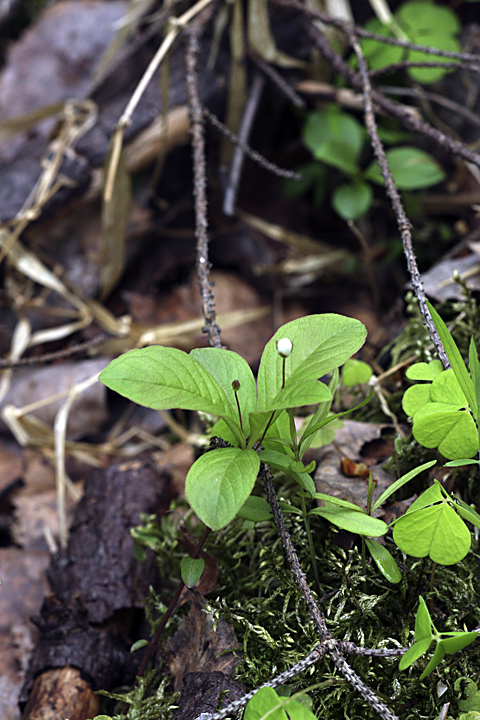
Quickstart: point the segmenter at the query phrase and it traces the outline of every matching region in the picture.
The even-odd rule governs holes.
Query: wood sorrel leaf
[[[290,322],[281,327],[267,344],[262,355],[258,377],[258,410],[264,410],[269,406],[269,402],[278,395],[282,387],[283,367],[284,358],[279,355],[276,344],[277,340],[286,337],[292,341],[293,348],[290,356],[285,359],[286,385],[293,385],[298,380],[316,380],[341,365],[364,345],[366,334],[366,327],[356,319],[334,314],[306,316]]]
[[[462,520],[446,501],[441,503],[412,512],[408,512],[396,521],[393,530],[393,538],[400,550],[414,557],[424,557],[429,556],[433,561],[443,565],[455,564],[464,558],[470,549],[471,541],[470,532]]]
[[[259,470],[260,460],[256,452],[248,449],[228,448],[223,448],[207,452],[194,463],[187,474],[185,492],[191,506],[203,522],[213,530],[219,530],[231,521],[245,502],[252,490]]]
[[[416,440],[425,447],[430,448],[438,447],[439,452],[449,460],[474,457],[478,451],[478,437],[476,425],[470,413],[466,411],[447,410],[447,411],[434,412],[415,416],[413,426],[413,434]]]
[[[432,402],[445,403],[456,406],[457,409],[466,407],[467,400],[451,367],[435,377],[430,387],[430,395]]]
[[[430,402],[430,394],[431,384],[423,384],[421,385],[414,385],[408,388],[405,392],[402,401],[402,406],[406,415],[413,418],[420,408],[421,408]]]
[[[431,505],[443,500],[445,496],[442,491],[441,485],[437,482],[436,482],[425,490],[411,505],[406,512],[409,513]]]
[[[236,353],[228,350],[215,348],[199,348],[191,351],[190,356],[203,365],[210,375],[214,377],[225,393],[230,403],[233,415],[239,425],[238,409],[235,396],[237,396],[242,416],[244,434],[249,435],[249,413],[255,410],[256,404],[256,386],[253,374],[247,362]],[[240,386],[236,394],[232,387],[233,380],[238,380]]]
[[[432,639],[432,627],[431,618],[427,606],[423,597],[419,595],[419,606],[416,614],[415,625],[415,636],[416,642],[427,638]]]
[[[427,666],[420,676],[420,680],[424,679],[427,676],[436,668],[443,659],[445,651],[440,641],[436,646],[434,653]]]
[[[456,632],[441,633],[442,638],[440,642],[446,654],[450,654],[463,649],[473,642],[479,637],[477,632],[464,632],[460,631]]]
[[[237,420],[237,416],[234,412],[223,390],[202,364],[186,353],[178,349],[160,346],[152,346],[145,348],[132,350],[112,361],[100,374],[100,379],[106,386],[142,406],[158,409],[168,409],[177,408],[189,410],[199,410],[216,415],[228,417]]]
[[[187,556],[182,558],[181,565],[181,576],[186,587],[191,588],[195,586],[201,577],[205,566],[205,562],[203,558],[199,558],[195,559]]]
[[[462,357],[458,348],[443,320],[430,303],[427,300],[427,305],[443,345],[449,361],[462,390],[473,413],[476,417],[478,412],[472,380],[469,375]]]
[[[388,581],[395,584],[401,582],[401,572],[395,560],[387,549],[379,542],[370,538],[365,538],[366,545],[370,552],[375,563],[380,571]]]
[[[423,362],[417,363],[409,367],[406,371],[406,377],[412,380],[433,381],[435,377],[443,371],[443,367],[441,361],[436,359],[427,363]]]
[[[357,511],[328,502],[324,507],[311,509],[309,516],[314,515],[318,515],[326,519],[333,524],[343,529],[356,534],[367,536],[376,537],[384,535],[387,531],[387,525],[381,520],[368,515],[357,508]]]
[[[368,382],[372,376],[373,372],[372,368],[365,362],[354,359],[347,360],[342,369],[341,378],[342,376],[342,382],[345,387],[350,387]]]
[[[399,669],[402,671],[406,669],[411,665],[425,653],[429,649],[432,639],[426,639],[415,642],[407,651],[402,657],[399,664]]]

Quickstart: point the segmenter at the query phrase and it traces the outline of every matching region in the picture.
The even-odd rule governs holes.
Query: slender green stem
[[[289,418],[290,428],[290,437],[296,461],[300,461],[299,450],[299,445],[298,443],[293,410],[288,408],[287,413]]]
[[[321,595],[321,590],[320,581],[316,556],[310,525],[309,519],[306,506],[305,498],[301,495],[301,506],[302,514],[304,521],[308,541],[314,576],[317,593],[320,598]]]

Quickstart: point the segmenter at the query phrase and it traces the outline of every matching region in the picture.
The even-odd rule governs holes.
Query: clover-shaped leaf
[[[474,457],[478,451],[478,437],[476,425],[470,413],[466,411],[447,410],[446,411],[426,413],[418,417],[419,412],[414,418],[413,433],[416,440],[425,447],[430,448],[438,447],[439,452],[450,460]]]
[[[462,520],[447,501],[443,501],[435,505],[408,512],[396,521],[393,530],[393,538],[398,547],[405,553],[414,557],[424,557],[429,556],[433,561],[443,565],[452,565],[463,559],[469,551],[471,543],[470,532]]]

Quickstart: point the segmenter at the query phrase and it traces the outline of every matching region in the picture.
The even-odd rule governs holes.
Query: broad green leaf
[[[401,47],[390,45],[373,39],[363,38],[360,40],[363,53],[368,62],[369,68],[376,69],[384,67],[401,61],[404,55],[404,51]],[[383,24],[376,17],[366,22],[365,29],[371,32],[382,35],[386,37],[394,37],[392,29],[388,26]]]
[[[151,346],[146,348],[131,350],[111,362],[100,374],[99,378],[106,386],[133,401],[146,407],[158,409],[168,409],[177,408],[189,410],[199,410],[217,415],[237,419],[224,392],[218,383],[200,363],[183,351],[173,348],[158,346]]]
[[[477,639],[478,639],[478,632],[460,632],[441,633],[442,637],[441,643],[446,655],[463,649],[469,645]]]
[[[480,408],[480,363],[476,349],[473,337],[472,336],[469,348],[469,360],[470,372],[474,389],[474,393],[476,401],[477,408]]]
[[[406,371],[406,377],[409,379],[414,380],[433,381],[437,375],[444,371],[441,361],[436,359],[428,363],[422,362],[417,363],[409,367]]]
[[[413,41],[443,50],[451,52],[461,52],[462,48],[460,42],[454,37],[446,35],[443,30],[441,33],[433,34],[427,36],[423,35],[416,35]],[[414,81],[425,84],[429,84],[434,83],[442,79],[447,73],[452,72],[452,69],[434,68],[413,68],[408,68],[408,74]],[[411,50],[408,54],[408,60],[413,63],[432,62],[451,62],[451,59],[424,53],[416,50]]]
[[[403,409],[406,415],[413,418],[420,408],[430,402],[430,392],[431,384],[424,384],[420,385],[413,385],[406,390],[403,397],[402,404]]]
[[[427,676],[436,668],[443,659],[445,652],[441,642],[439,642],[436,647],[433,655],[427,666],[420,676],[420,680],[424,679]]]
[[[452,369],[451,367],[445,371],[437,375],[430,386],[430,394],[432,402],[445,403],[453,405],[458,409],[466,406],[467,402],[464,394]]]
[[[404,30],[411,35],[437,34],[442,33],[445,35],[454,35],[459,32],[461,28],[459,20],[455,12],[449,8],[424,0],[412,0],[401,5],[400,9],[396,12],[396,18]]]
[[[289,456],[274,450],[261,450],[258,454],[260,460],[276,470],[278,470],[297,481],[303,489],[304,488],[312,498],[315,494],[315,485],[313,480],[308,473],[299,473],[292,470],[291,466],[292,460]]]
[[[284,706],[290,720],[316,720],[316,717],[304,701],[293,698],[287,701]],[[301,696],[304,697],[309,697],[307,696]]]
[[[209,435],[211,438],[218,437],[229,443],[234,447],[243,447],[243,443],[240,443],[234,432],[227,425],[224,420],[220,419],[213,426],[210,431]]]
[[[435,185],[444,180],[446,176],[443,170],[434,158],[424,151],[414,147],[403,146],[391,149],[386,152],[387,159],[397,187],[402,190],[417,190]],[[383,186],[384,181],[376,161],[373,161],[365,172],[365,178]]]
[[[365,538],[365,541],[374,561],[382,575],[390,582],[394,584],[401,582],[401,572],[395,560],[387,549],[377,541],[370,538]]]
[[[456,509],[459,515],[466,521],[471,523],[475,526],[480,529],[480,516],[477,512],[461,499],[456,499]]]
[[[425,653],[429,648],[431,643],[431,639],[425,639],[414,643],[407,651],[402,657],[399,664],[399,670],[403,671],[409,667]]]
[[[431,618],[427,606],[423,597],[419,595],[419,606],[416,614],[415,625],[415,638],[417,642],[428,638],[430,641],[432,638],[432,629]]]
[[[462,390],[473,413],[476,417],[478,412],[475,397],[474,389],[472,380],[469,375],[462,357],[458,348],[443,320],[430,303],[427,300],[427,305],[443,345],[449,361]]]
[[[315,380],[337,368],[358,351],[365,341],[366,335],[366,327],[356,319],[334,314],[308,316],[290,322],[281,327],[267,344],[262,355],[258,377],[258,402],[257,409],[261,411],[268,407],[268,402],[281,391],[283,358],[277,353],[276,340],[286,337],[293,342],[292,354],[286,359],[286,375],[288,384],[293,386],[295,380]]]
[[[463,559],[470,549],[471,539],[470,532],[461,519],[448,503],[444,502],[439,504],[425,508],[416,512],[407,513],[397,520],[393,529],[393,538],[398,547],[405,553],[414,557],[424,557],[429,556],[433,561],[443,565],[452,565]]]
[[[326,503],[325,507],[312,509],[308,515],[318,515],[326,519],[333,524],[343,529],[356,534],[373,537],[383,536],[387,531],[387,525],[381,520],[370,516],[360,511],[347,508],[341,507],[332,503]]]
[[[195,586],[200,579],[203,573],[205,565],[205,562],[203,558],[199,558],[195,559],[190,557],[183,557],[181,563],[181,577],[186,587],[191,588]]]
[[[282,410],[272,411],[269,410],[265,411],[250,413],[249,417],[250,427],[250,436],[248,444],[249,447],[254,447],[257,442],[262,438],[262,437],[267,427],[267,435],[268,435],[272,427],[282,415],[287,415]],[[275,435],[279,435],[285,437],[289,437],[289,424],[286,430],[286,434],[277,432]]]
[[[372,513],[382,505],[390,496],[396,492],[408,482],[422,472],[430,468],[437,463],[434,459],[415,468],[401,477],[390,485],[377,499],[373,504],[372,509]]]
[[[304,379],[297,378],[292,381],[288,381],[283,389],[281,389],[275,397],[266,401],[266,407],[263,409],[270,411],[304,406],[321,402],[331,402],[332,398],[328,386],[318,380]]]
[[[243,716],[243,720],[261,720],[268,717],[268,720],[287,720],[287,716],[283,708],[282,699],[278,697],[274,689],[269,687],[261,687],[255,694],[247,704]]]
[[[249,435],[249,413],[255,410],[256,404],[256,383],[252,372],[247,362],[236,353],[225,349],[209,348],[200,348],[191,351],[190,356],[197,360],[218,383],[229,400],[233,415],[239,425],[238,410],[235,395],[237,396],[241,411],[244,435]],[[239,380],[240,389],[235,393],[232,387],[233,380]]]
[[[332,104],[325,109],[309,113],[302,132],[303,142],[316,159],[341,170],[348,175],[354,175],[359,172],[358,159],[365,140],[365,131],[362,125],[350,114],[340,111],[337,105]]]
[[[219,530],[231,521],[245,502],[252,490],[259,470],[260,460],[256,452],[248,449],[228,448],[223,448],[207,452],[194,463],[187,474],[185,492],[190,505],[202,521],[213,530]]]
[[[345,220],[355,220],[363,216],[370,209],[373,199],[373,192],[370,184],[361,182],[355,182],[353,183],[346,183],[342,184],[335,189],[332,195],[332,206],[340,217]]]
[[[370,365],[362,361],[354,359],[350,359],[343,365],[341,374],[343,386],[350,387],[357,385],[367,383],[373,375],[373,371]]]
[[[413,425],[413,434],[416,440],[425,447],[430,448],[438,447],[439,452],[449,460],[474,457],[478,451],[478,438],[476,426],[470,413],[466,411],[443,411],[424,415],[420,418],[415,417]]]
[[[253,522],[260,522],[273,520],[270,506],[266,498],[250,495],[237,513],[238,517]]]

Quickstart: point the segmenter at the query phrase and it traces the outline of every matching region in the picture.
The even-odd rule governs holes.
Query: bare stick
[[[199,38],[204,25],[198,21],[203,19],[203,15],[188,27],[188,42],[186,55],[187,85],[191,125],[194,184],[195,214],[195,234],[197,242],[197,251],[196,264],[202,301],[203,311],[206,324],[203,330],[208,336],[208,340],[211,347],[221,348],[220,329],[216,322],[215,302],[211,283],[209,278],[210,266],[208,254],[208,231],[207,208],[205,146],[203,118],[203,113],[198,90],[198,77],[197,68],[199,49]]]
[[[390,169],[383,145],[379,137],[373,107],[371,82],[368,73],[368,68],[355,31],[350,27],[347,34],[358,61],[363,93],[364,104],[365,122],[370,138],[373,150],[384,180],[386,193],[390,200],[395,214],[402,241],[412,285],[431,339],[445,369],[450,366],[446,353],[428,309],[422,281],[413,248],[411,226],[404,209],[399,192]]]
[[[103,333],[91,339],[84,342],[73,345],[65,349],[40,355],[35,357],[23,358],[16,360],[0,359],[0,370],[14,368],[22,366],[33,366],[43,364],[65,358],[84,351],[100,344],[107,339],[107,335]]]
[[[267,159],[261,154],[250,147],[247,143],[243,143],[238,135],[228,128],[217,116],[204,106],[203,111],[205,115],[212,125],[217,129],[235,145],[241,146],[245,154],[259,165],[276,176],[296,180],[301,180],[301,174],[294,171],[282,168]]]
[[[304,4],[297,0],[270,0],[270,2],[280,5],[296,9],[304,14],[317,19],[326,24],[334,27],[347,34],[349,29],[354,31],[356,36],[376,40],[384,44],[398,46],[408,50],[417,50],[426,54],[455,59],[468,63],[480,64],[480,55],[474,54],[443,50],[434,47],[417,44],[412,42],[391,37],[388,37],[374,33],[352,23],[348,23],[341,19],[330,16]]]
[[[272,82],[291,102],[295,106],[301,108],[305,108],[306,104],[303,99],[274,67],[266,62],[258,55],[254,53],[250,53],[250,56],[253,62],[257,65],[259,69],[263,71]]]
[[[224,198],[223,211],[227,216],[233,216],[240,177],[243,165],[245,153],[244,148],[248,140],[253,122],[255,117],[265,84],[265,80],[264,76],[257,72],[255,75],[243,116],[239,133],[239,143],[233,156],[228,180]]]
[[[336,642],[327,630],[324,617],[308,584],[286,526],[273,485],[268,466],[262,463],[260,469],[260,473],[264,483],[267,499],[270,505],[275,523],[281,537],[289,566],[302,593],[320,638],[320,644],[324,646],[336,666],[343,676],[362,697],[378,714],[384,720],[398,720],[385,704],[378,698],[353,670],[342,656]]]

